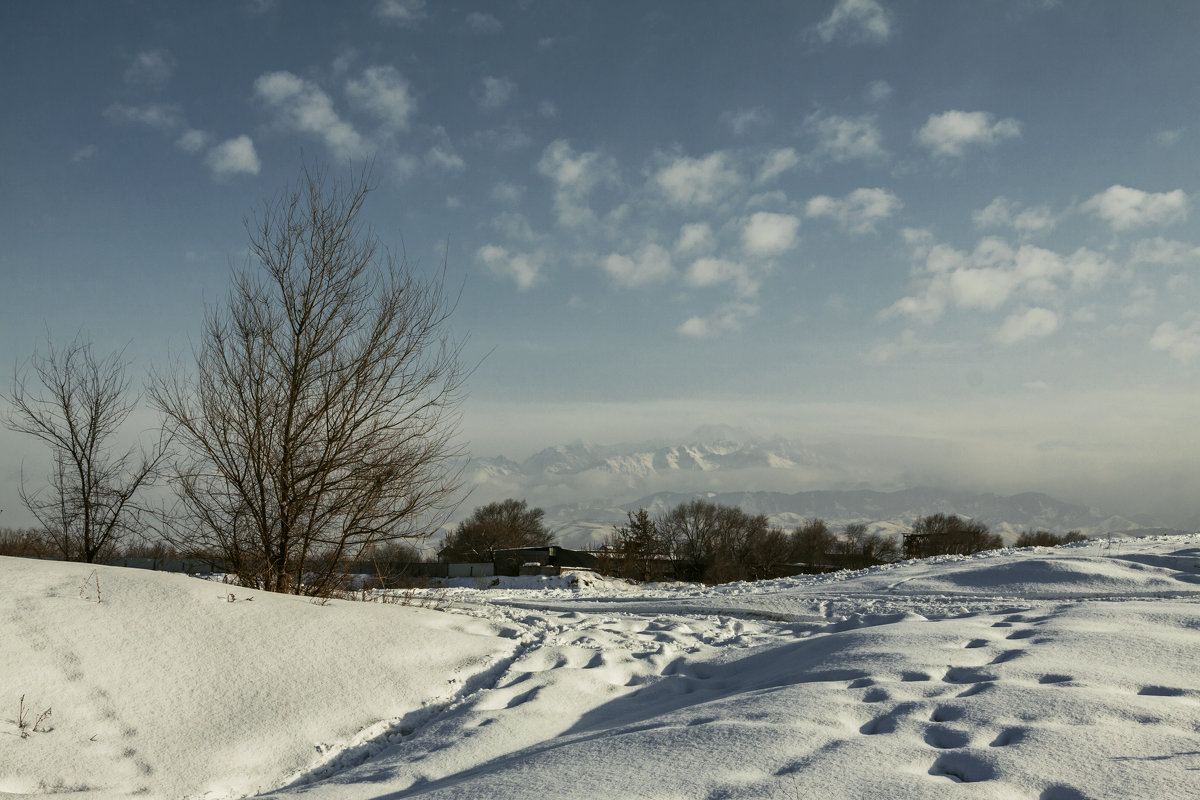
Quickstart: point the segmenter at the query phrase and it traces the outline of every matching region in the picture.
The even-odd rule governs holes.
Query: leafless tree
[[[304,167],[297,183],[246,221],[251,257],[246,266],[235,270],[227,301],[208,309],[194,369],[156,375],[150,396],[174,429],[183,455],[174,467],[184,514],[173,535],[197,548],[219,551],[243,581],[281,592],[320,594],[336,579],[338,565],[361,557],[372,545],[424,535],[437,528],[451,511],[460,484],[462,453],[455,441],[462,384],[461,347],[445,331],[452,307],[444,292],[445,265],[433,281],[422,278],[406,261],[379,247],[378,237],[358,220],[371,186],[367,169],[341,182]]]
[[[142,509],[136,504],[137,493],[154,482],[167,447],[164,437],[148,447],[135,444],[122,451],[117,446],[123,427],[139,401],[132,391],[123,351],[98,359],[90,343],[79,335],[67,345],[57,349],[48,336],[46,354],[35,353],[28,364],[15,372],[6,425],[12,430],[33,436],[50,447],[52,464],[47,486],[32,491],[26,487],[23,473],[19,497],[43,528],[53,550],[66,559],[95,562],[127,536],[138,531]]]

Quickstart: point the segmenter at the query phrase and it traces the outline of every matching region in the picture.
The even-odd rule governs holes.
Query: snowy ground
[[[1200,536],[1097,543],[911,562],[868,571],[719,587],[627,585],[585,577],[578,586],[542,579],[482,590],[460,585],[440,593],[441,610],[335,601],[327,605],[236,589],[184,577],[101,567],[99,604],[90,567],[0,558],[0,793],[91,796],[382,798],[431,797],[862,798],[1200,798]],[[16,718],[21,693],[33,715],[52,706],[48,728],[21,737]]]

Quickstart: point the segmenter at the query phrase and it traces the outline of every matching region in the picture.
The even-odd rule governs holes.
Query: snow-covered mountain
[[[1111,513],[1032,492],[1005,495],[921,486],[919,477],[873,472],[852,465],[864,463],[831,446],[815,446],[778,437],[760,439],[732,426],[708,426],[681,441],[660,441],[621,445],[600,445],[583,441],[549,447],[520,462],[502,456],[473,460],[468,475],[475,489],[465,508],[507,497],[523,498],[546,510],[546,520],[565,546],[585,546],[601,543],[616,525],[624,522],[628,511],[644,507],[656,514],[695,497],[768,515],[773,523],[791,529],[807,518],[819,516],[835,528],[853,522],[867,523],[877,533],[901,533],[917,518],[936,512],[953,513],[980,520],[1010,541],[1021,531],[1031,528],[1062,532],[1078,529],[1089,535],[1164,527],[1160,521]]]

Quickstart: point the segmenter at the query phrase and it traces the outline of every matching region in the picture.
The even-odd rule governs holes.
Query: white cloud
[[[515,94],[517,90],[517,84],[510,79],[492,76],[483,76],[482,81],[482,93],[479,99],[480,106],[484,108],[497,108],[507,103]]]
[[[730,129],[736,135],[740,136],[748,133],[755,128],[767,125],[770,120],[770,113],[763,107],[750,108],[727,111],[721,114],[721,119]]]
[[[878,366],[909,354],[926,350],[927,346],[912,329],[905,329],[898,337],[879,342],[870,348],[864,355],[864,360],[869,364]]]
[[[1024,237],[1052,229],[1058,220],[1048,207],[1023,208],[1018,204],[1002,196],[998,196],[985,208],[974,212],[972,216],[975,225],[980,228],[1012,228]]]
[[[124,73],[124,80],[129,85],[159,90],[163,89],[172,77],[176,64],[175,60],[167,50],[161,49],[139,52]]]
[[[119,124],[139,124],[165,131],[170,131],[182,126],[184,122],[179,106],[153,103],[137,106],[132,106],[119,103],[113,103],[105,109],[104,116],[111,122]]]
[[[548,100],[541,100],[538,105],[538,113],[542,118],[551,119],[558,116],[558,110],[554,103]]]
[[[618,285],[628,288],[635,288],[668,280],[676,274],[672,265],[670,253],[664,248],[656,244],[651,243],[643,246],[632,258],[614,253],[604,257],[601,261],[602,268]]]
[[[560,139],[547,146],[537,165],[539,173],[551,180],[555,187],[555,207],[560,224],[571,226],[592,220],[594,215],[587,203],[587,196],[596,187],[605,183],[616,183],[618,179],[615,162],[596,151],[576,153],[567,141]]]
[[[1136,264],[1156,264],[1173,265],[1196,262],[1200,261],[1200,248],[1195,245],[1176,240],[1169,240],[1162,237],[1138,241],[1132,248],[1130,262]]]
[[[816,33],[822,41],[828,43],[837,38],[844,38],[852,42],[863,42],[880,43],[885,42],[893,35],[893,27],[890,13],[876,0],[838,0],[829,16],[816,26]]]
[[[814,155],[840,163],[851,160],[876,160],[885,158],[887,154],[882,145],[882,136],[873,116],[853,118],[834,115],[812,114],[805,121],[805,127],[814,132],[819,140]]]
[[[1116,270],[1114,263],[1102,254],[1082,247],[1066,257],[1047,249],[1024,244],[1017,249],[999,237],[983,237],[970,253],[934,241],[926,230],[905,230],[905,239],[913,249],[914,273],[917,278],[916,291],[892,304],[879,315],[882,320],[896,316],[907,316],[929,324],[935,321],[949,308],[992,311],[1019,297],[1036,304],[1060,297],[1065,291],[1082,292],[1100,288]]]
[[[513,204],[518,203],[525,191],[523,187],[504,181],[500,181],[494,185],[490,193],[493,200],[507,204]]]
[[[713,338],[725,333],[739,331],[744,321],[757,315],[759,311],[758,306],[752,303],[738,301],[724,305],[713,314],[706,317],[694,316],[688,319],[676,329],[679,334],[687,337],[700,339]]]
[[[213,147],[205,157],[205,162],[216,178],[223,178],[237,174],[257,174],[260,170],[260,163],[252,141],[246,134],[227,140]]]
[[[1032,308],[1026,311],[1014,314],[1008,317],[993,336],[994,340],[1003,344],[1013,344],[1030,338],[1043,338],[1054,333],[1059,328],[1059,319],[1057,314],[1049,309],[1041,308]]]
[[[712,230],[708,223],[685,223],[681,228],[674,249],[677,254],[685,254],[710,251],[714,245]]]
[[[1009,118],[993,121],[993,115],[983,111],[968,112],[951,110],[938,114],[931,115],[916,135],[916,141],[930,150],[934,156],[949,158],[961,158],[966,148],[973,145],[989,147],[994,146],[1003,139],[1020,137],[1021,126],[1017,120]]]
[[[338,158],[363,157],[369,148],[358,132],[338,115],[329,96],[317,85],[286,71],[261,74],[254,82],[255,96],[276,112],[279,124],[297,131],[318,136]]]
[[[1180,361],[1190,361],[1200,354],[1200,322],[1194,322],[1186,328],[1182,328],[1171,322],[1164,322],[1156,330],[1149,342],[1151,349],[1165,352],[1171,357]]]
[[[347,81],[346,93],[352,103],[376,116],[392,129],[406,130],[416,110],[416,101],[405,78],[393,66],[371,66],[363,71],[360,77]]]
[[[541,269],[544,262],[544,256],[540,253],[524,254],[520,253],[514,254],[502,247],[494,245],[485,245],[477,250],[476,259],[481,262],[496,275],[513,280],[521,291],[527,290],[542,281]]]
[[[1113,185],[1082,204],[1081,209],[1104,219],[1116,232],[1147,225],[1165,225],[1187,219],[1189,199],[1186,193],[1179,189],[1161,193],[1150,193],[1120,185]]]
[[[375,6],[375,15],[384,21],[404,27],[416,27],[423,20],[427,18],[426,5],[425,0],[382,0]]]
[[[1184,129],[1167,129],[1158,132],[1155,136],[1155,140],[1158,145],[1165,147],[1169,147],[1175,145],[1182,137]]]
[[[185,151],[191,153],[196,153],[206,148],[211,137],[207,132],[196,129],[187,129],[176,141],[176,146]]]
[[[805,214],[810,217],[828,216],[836,220],[840,226],[854,233],[874,232],[877,223],[890,217],[900,209],[902,204],[896,195],[884,189],[878,188],[860,188],[839,199],[826,196],[817,196],[808,201]]]
[[[756,294],[759,288],[758,281],[752,276],[748,267],[743,263],[727,259],[712,257],[702,257],[694,261],[686,272],[685,279],[688,285],[698,288],[706,288],[728,283],[733,285],[739,297],[748,298]]]
[[[465,168],[465,161],[457,152],[453,145],[447,132],[442,126],[438,126],[433,129],[432,134],[435,141],[426,154],[425,161],[429,166],[449,172],[458,172]]]
[[[800,164],[800,158],[795,149],[790,147],[776,149],[768,153],[757,178],[757,182],[765,183],[794,168]]]
[[[496,17],[491,14],[482,12],[472,12],[467,15],[466,20],[467,25],[473,32],[481,34],[494,34],[503,31],[503,25]]]
[[[952,298],[956,306],[962,309],[994,310],[1000,307],[1009,297],[1016,286],[1017,280],[1014,274],[1006,270],[990,268],[980,269],[959,269],[949,274],[949,286]]]
[[[704,205],[710,204],[741,184],[741,177],[728,163],[728,158],[724,152],[716,151],[701,158],[678,157],[654,174],[653,181],[671,203],[681,206]]]
[[[743,248],[750,255],[767,258],[775,257],[795,247],[798,241],[797,233],[801,219],[792,215],[782,214],[762,211],[752,215],[744,222],[741,234]]]
[[[887,81],[881,80],[876,80],[869,83],[865,90],[865,97],[867,101],[873,104],[883,103],[893,95],[893,88]]]
[[[89,144],[80,147],[73,152],[71,159],[71,163],[80,163],[88,160],[95,156],[98,152],[98,147],[94,144]]]

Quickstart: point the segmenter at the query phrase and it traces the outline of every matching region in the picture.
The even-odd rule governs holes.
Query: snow
[[[18,795],[76,791],[80,796],[364,798],[536,797],[1027,798],[1040,800],[1200,796],[1200,688],[1194,668],[1200,639],[1200,536],[1176,536],[934,558],[854,572],[712,587],[678,584],[634,585],[585,573],[555,578],[504,579],[484,590],[474,578],[413,595],[435,608],[334,600],[325,605],[178,576],[114,568],[98,568],[100,603],[87,565],[0,559],[0,791]],[[53,707],[50,729],[21,738],[15,717],[22,692],[29,708]]]

